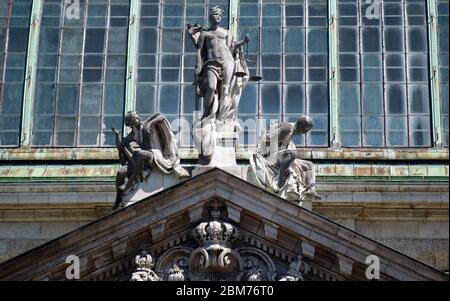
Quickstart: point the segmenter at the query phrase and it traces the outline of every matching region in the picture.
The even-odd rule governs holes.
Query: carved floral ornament
[[[192,229],[192,236],[199,246],[194,248],[178,246],[168,250],[161,255],[154,271],[155,261],[153,257],[145,251],[137,255],[134,262],[136,268],[131,277],[130,281],[192,281],[207,280],[222,281],[226,280],[253,281],[303,281],[303,275],[308,272],[308,266],[302,260],[301,255],[291,262],[287,271],[278,275],[276,266],[270,256],[261,250],[253,247],[234,247],[233,242],[238,238],[238,232],[235,226],[221,219],[220,202],[213,202],[208,220],[200,223]]]

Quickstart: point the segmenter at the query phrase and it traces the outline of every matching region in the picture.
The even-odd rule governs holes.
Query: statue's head
[[[303,115],[299,117],[295,124],[295,133],[300,133],[304,134],[311,130],[314,124],[312,118],[306,115]]]
[[[224,14],[224,13],[223,9],[218,6],[214,6],[216,7],[212,7],[209,12],[209,18],[211,22],[213,21],[220,22]]]
[[[139,125],[141,122],[139,115],[134,111],[130,111],[126,113],[125,118],[125,125],[130,127]]]

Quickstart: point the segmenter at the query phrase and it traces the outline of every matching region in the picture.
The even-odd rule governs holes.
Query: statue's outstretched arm
[[[240,47],[246,43],[248,43],[250,41],[250,37],[247,33],[244,38],[245,39],[243,39],[239,41],[234,41],[234,50],[238,49]]]
[[[186,31],[191,39],[191,40],[196,48],[198,48],[198,40],[200,36],[202,31],[205,30],[205,29],[200,26],[200,25],[196,23],[197,24],[192,25],[188,23],[186,26]]]

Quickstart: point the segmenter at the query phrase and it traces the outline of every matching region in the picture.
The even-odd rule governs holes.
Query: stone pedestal
[[[197,164],[192,172],[192,176],[194,176],[211,169],[217,167],[239,177],[241,176],[241,170],[237,165],[235,156],[238,134],[235,130],[234,123],[225,123],[220,130],[214,133],[215,145],[213,154],[209,157],[205,157],[199,154],[199,159]]]
[[[130,190],[130,191],[122,195],[122,202],[124,206],[128,206],[132,204],[159,192],[170,187],[175,185],[189,178],[177,179],[175,173],[163,174],[154,167],[151,172],[146,181],[136,183]]]

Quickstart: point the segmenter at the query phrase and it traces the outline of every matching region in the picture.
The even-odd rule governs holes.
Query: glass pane
[[[388,145],[386,146],[401,147],[407,146],[407,136],[406,117],[388,117],[387,120],[387,141]]]
[[[164,29],[162,32],[162,52],[167,53],[180,53],[181,49],[181,34],[180,30],[170,29]]]
[[[271,113],[279,113],[280,111],[280,87],[277,85],[263,85],[261,89],[261,103],[262,107],[261,110],[264,114]]]
[[[138,85],[136,91],[136,109],[139,113],[147,115],[151,114],[155,112],[154,106],[155,102],[155,87],[152,85]]]
[[[414,146],[430,146],[430,119],[426,116],[414,116],[410,118],[411,136],[411,145]]]
[[[362,97],[363,109],[363,114],[378,114],[382,115],[384,113],[383,106],[383,89],[382,85],[376,85],[364,84],[362,87],[363,99]]]
[[[340,114],[359,114],[360,110],[359,108],[360,106],[360,95],[359,86],[357,85],[340,85],[339,87],[340,99],[340,111],[339,109]]]
[[[340,28],[339,31],[339,50],[342,52],[354,52],[358,51],[358,32],[356,28]]]
[[[327,30],[325,29],[308,29],[308,52],[311,53],[323,53],[327,52],[328,43]]]
[[[391,27],[393,28],[386,28],[384,29],[385,49],[386,52],[403,52],[404,50],[404,46],[403,29],[401,28]]]
[[[308,113],[328,113],[328,92],[326,84],[311,84],[306,86],[308,91],[307,96],[308,103],[307,104]]]
[[[263,29],[262,32],[262,51],[266,53],[277,53],[281,51],[280,29],[274,29],[270,28],[268,29]]]
[[[288,113],[304,113],[305,111],[305,105],[304,96],[305,94],[303,85],[287,85],[285,91],[285,112]]]
[[[386,109],[388,114],[406,114],[406,105],[405,90],[403,85],[386,85],[385,90],[386,88]]]
[[[296,28],[288,28],[284,31],[285,51],[287,53],[304,52],[304,29]]]
[[[238,111],[239,113],[243,113],[256,114],[257,110],[257,85],[252,84],[248,84],[243,91],[240,102],[238,107]]]
[[[178,114],[179,102],[179,86],[177,85],[164,85],[160,87],[160,112],[164,114]]]
[[[410,109],[409,109],[411,114],[429,114],[429,91],[428,84],[415,84],[413,85],[408,85],[408,90]]]

